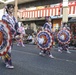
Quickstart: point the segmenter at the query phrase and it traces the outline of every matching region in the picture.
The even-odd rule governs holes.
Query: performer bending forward
[[[17,31],[18,24],[14,16],[13,15],[14,5],[10,4],[7,4],[6,9],[5,7],[6,11],[6,14],[3,15],[2,18],[3,21],[7,22],[10,27],[11,33],[13,35],[17,34],[16,33],[16,29]],[[5,65],[6,63],[6,68],[14,68],[13,64],[12,66],[11,52],[11,47],[12,43],[10,46],[10,48],[7,53],[3,56],[2,55],[2,60],[3,58]]]
[[[51,17],[47,17],[45,18],[46,22],[43,26],[42,30],[47,31],[50,33],[52,33],[52,28]],[[48,50],[41,50],[39,54],[39,55],[46,56],[44,55],[48,54],[50,58],[54,58],[51,52],[50,53],[50,49]],[[43,40],[44,39],[40,39],[39,37],[38,41],[42,42]]]
[[[62,53],[63,49],[64,50],[68,53],[71,53],[68,48],[69,46],[69,42],[65,44],[63,44],[59,42],[58,43],[58,51]],[[70,29],[67,25],[67,23],[63,23],[62,28],[61,26],[60,30],[64,29],[65,30],[69,30],[70,32]],[[62,38],[61,39],[63,38],[64,40],[64,37],[60,36],[58,36]],[[68,35],[68,37],[69,37],[69,36]],[[71,39],[71,36],[70,37]]]

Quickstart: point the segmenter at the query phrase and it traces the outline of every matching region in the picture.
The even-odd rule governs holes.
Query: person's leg
[[[39,53],[39,55],[45,56],[46,52],[45,50],[41,50]]]
[[[13,64],[12,66],[11,54],[8,52],[4,57],[4,62],[6,66],[6,68],[14,68]]]
[[[65,45],[65,50],[67,53],[71,53],[69,50],[69,45]]]
[[[20,37],[21,36],[20,42],[21,42],[22,47],[26,47],[25,46],[23,42],[23,35],[21,33]]]
[[[72,53],[68,50],[70,49],[67,49],[67,53]]]
[[[58,47],[58,52],[61,52],[62,54],[62,47]]]
[[[46,50],[43,50],[43,53],[46,54]]]
[[[58,43],[58,52],[61,52],[62,54],[62,47],[60,43]]]
[[[20,37],[20,35],[18,35],[14,38],[16,39],[17,46],[20,46],[20,41],[19,43]]]
[[[14,68],[14,66],[12,64],[11,53],[11,45],[10,48],[6,55],[5,56],[4,55],[5,59],[6,68]]]
[[[66,52],[69,53],[71,53],[68,48],[66,48]]]
[[[20,46],[19,40],[17,40],[17,46]]]
[[[40,50],[39,55],[42,55],[43,54],[43,50]]]
[[[50,51],[51,50],[48,50],[48,54],[50,58],[54,58],[54,57]]]

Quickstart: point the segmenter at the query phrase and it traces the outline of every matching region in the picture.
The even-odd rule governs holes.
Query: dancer
[[[25,47],[24,42],[23,44],[23,39],[26,34],[25,31],[23,23],[21,23],[21,26],[16,30],[20,33],[17,35],[16,42],[17,40],[17,46],[20,46]]]
[[[58,43],[58,51],[62,53],[63,50],[67,52],[67,53],[71,53],[68,48],[69,48],[69,45],[70,41],[68,44],[64,44]],[[67,23],[63,23],[63,24],[60,29],[60,30],[64,29],[65,30],[69,30],[70,32],[70,29],[67,25]],[[64,39],[64,37],[60,36],[60,37]]]
[[[5,7],[6,11],[6,14],[3,15],[2,18],[3,21],[7,22],[10,28],[12,36],[13,35],[17,34],[16,33],[17,27],[18,29],[18,24],[14,16],[13,17],[14,5],[12,4],[7,4],[6,9]],[[2,55],[2,60],[3,58],[5,65],[6,63],[6,68],[8,68],[13,69],[14,67],[12,64],[11,51],[11,47],[12,43],[10,46],[10,48],[7,53],[3,56]]]
[[[45,20],[46,20],[45,24],[44,24],[42,29],[45,31],[50,31],[48,32],[52,33],[52,28],[51,17],[46,17]],[[40,55],[46,56],[44,55],[48,54],[50,58],[54,58],[54,57],[50,51],[50,49],[48,50],[41,50],[39,54]],[[39,39],[41,38],[37,39],[41,42],[45,41],[43,40],[45,39]]]

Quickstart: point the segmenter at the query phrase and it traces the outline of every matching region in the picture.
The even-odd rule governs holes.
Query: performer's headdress
[[[7,13],[9,8],[14,8],[14,5],[12,4],[7,4],[5,7]]]
[[[48,21],[46,22],[51,21],[51,17],[50,16],[47,16],[45,17],[45,21]]]
[[[14,5],[12,4],[7,4],[7,9],[12,8],[14,8]]]
[[[63,22],[63,27],[66,27],[64,26],[68,23],[67,22]]]

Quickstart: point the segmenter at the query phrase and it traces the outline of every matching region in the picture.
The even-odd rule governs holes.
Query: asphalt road
[[[69,54],[65,52],[62,53],[58,52],[56,48],[53,48],[51,51],[53,55],[53,56],[56,58],[52,59],[47,56],[43,57],[44,56],[39,56],[39,50],[36,45],[27,45],[26,43],[25,47],[19,47],[15,45],[13,46],[12,53],[12,57],[13,65],[16,67],[13,69],[7,69],[4,64],[2,60],[0,60],[0,75],[76,75],[76,50],[72,50],[71,48],[70,52],[71,50],[71,54]]]

